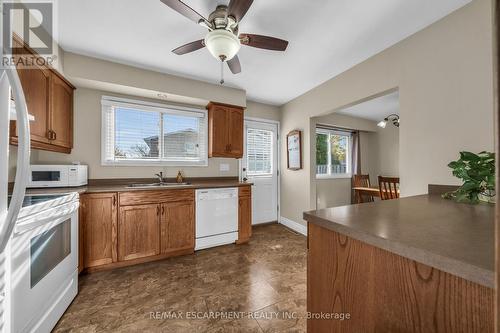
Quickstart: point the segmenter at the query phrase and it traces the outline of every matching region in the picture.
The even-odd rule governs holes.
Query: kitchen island
[[[442,199],[439,195],[423,195],[407,198],[324,209],[304,213],[304,219],[308,221],[308,238],[307,307],[311,317],[308,321],[308,332],[493,332],[494,271],[494,205],[477,205],[461,204]]]

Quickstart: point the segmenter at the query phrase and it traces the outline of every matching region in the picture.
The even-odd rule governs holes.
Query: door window
[[[250,176],[263,176],[272,174],[273,166],[273,131],[253,128],[247,128],[246,135],[246,147],[247,175]]]

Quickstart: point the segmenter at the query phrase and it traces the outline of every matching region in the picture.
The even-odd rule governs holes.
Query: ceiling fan
[[[166,5],[182,15],[198,24],[207,28],[208,32],[205,38],[181,46],[171,51],[178,55],[186,54],[202,48],[206,46],[210,53],[217,59],[221,61],[221,66],[226,61],[232,73],[236,74],[241,72],[241,66],[237,54],[240,49],[241,45],[245,45],[258,48],[277,51],[285,51],[288,45],[288,41],[272,37],[267,36],[243,33],[239,33],[239,24],[252,4],[254,0],[230,0],[229,6],[220,5],[209,15],[208,20],[180,0],[160,0]]]

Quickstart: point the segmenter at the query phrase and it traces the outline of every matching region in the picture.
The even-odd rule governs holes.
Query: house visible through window
[[[351,161],[352,133],[344,130],[317,128],[316,131],[316,153],[317,177],[351,177]]]
[[[102,102],[102,165],[109,165],[171,165],[188,166],[207,165],[208,161],[207,138],[207,114],[205,110],[166,106],[166,105],[103,97]]]

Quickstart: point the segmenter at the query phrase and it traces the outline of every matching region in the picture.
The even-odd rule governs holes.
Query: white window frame
[[[275,140],[272,129],[265,129],[265,131],[271,132],[271,144],[270,161],[271,171],[267,173],[261,173],[255,174],[249,173],[248,168],[248,162],[249,164],[247,151],[248,147],[246,147],[245,146],[244,154],[246,154],[245,159],[247,165],[245,166],[247,169],[247,176],[255,178],[257,178],[261,177],[266,178],[272,176],[273,176],[274,162],[274,152],[272,148],[274,144],[274,140]],[[246,126],[244,132],[245,137],[244,139],[246,143],[247,146],[248,146],[247,130]]]
[[[179,166],[204,167],[208,167],[208,111],[202,108],[171,105],[109,96],[102,96],[101,103],[101,166]],[[178,114],[197,113],[206,120],[204,129],[205,137],[205,148],[200,161],[175,161],[160,159],[144,160],[146,159],[108,160],[106,152],[107,140],[114,140],[114,130],[112,126],[107,126],[108,121],[107,117],[109,116],[108,112],[110,107],[135,108],[146,112],[150,112],[174,114],[178,111]],[[160,117],[160,136],[163,132],[163,117]],[[111,138],[107,132],[110,128],[113,134]],[[163,148],[161,145],[158,150],[161,152]],[[113,119],[113,127],[114,125],[114,117]]]
[[[324,134],[328,135],[328,172],[325,174],[316,174],[316,179],[348,179],[352,178],[352,147],[353,149],[352,140],[352,132],[348,131],[349,130],[330,129],[318,127],[316,129],[315,135],[320,134]],[[331,136],[333,135],[348,136],[348,143],[346,161],[346,170],[349,170],[349,172],[343,173],[331,173]]]

